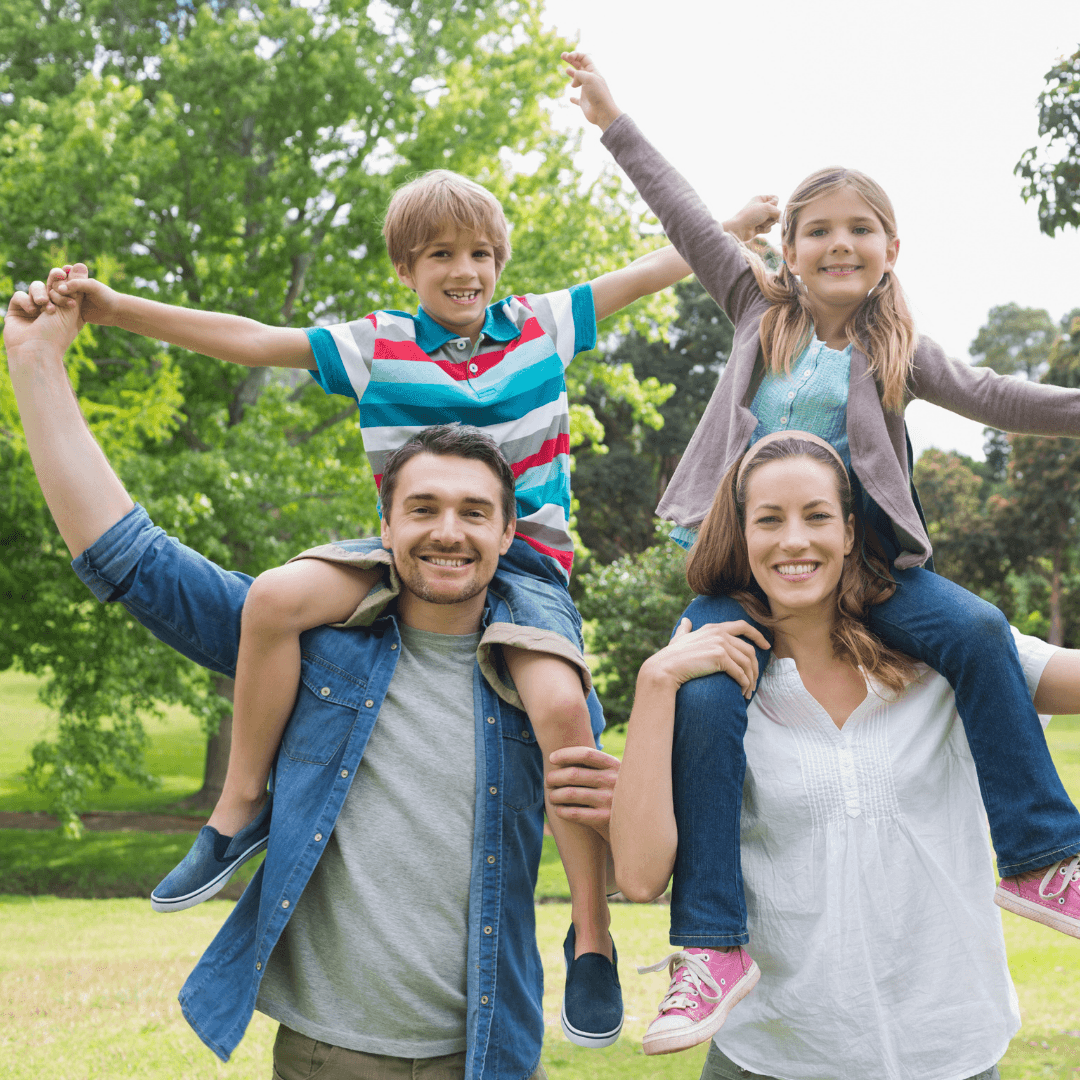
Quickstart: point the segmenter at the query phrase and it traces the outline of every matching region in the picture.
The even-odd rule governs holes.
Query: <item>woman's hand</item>
[[[755,690],[759,672],[756,653],[751,641],[766,650],[771,647],[761,632],[745,620],[723,623],[709,623],[694,631],[689,619],[683,618],[667,646],[643,663],[639,676],[673,680],[677,687],[691,679],[722,672],[731,676],[742,688],[743,696],[749,699]]]

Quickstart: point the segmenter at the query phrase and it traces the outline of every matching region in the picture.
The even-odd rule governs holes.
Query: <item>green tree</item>
[[[1034,380],[1043,373],[1049,360],[1050,351],[1059,331],[1046,310],[1021,307],[1013,302],[991,308],[986,321],[968,350],[978,366],[988,367],[1000,374],[1011,375],[1022,372],[1029,380]]]
[[[1039,98],[1039,132],[1042,142],[1024,152],[1014,171],[1024,179],[1023,195],[1025,200],[1036,199],[1041,231],[1053,237],[1060,228],[1080,226],[1080,75],[1080,49],[1055,65],[1046,75],[1047,86]]]
[[[379,221],[392,188],[417,172],[439,165],[475,176],[502,199],[512,222],[515,256],[501,284],[502,293],[562,287],[625,263],[645,248],[619,182],[609,173],[585,190],[572,160],[578,142],[555,129],[546,103],[563,89],[558,54],[567,44],[541,28],[539,0],[360,4],[349,0],[228,2],[199,7],[134,0],[9,0],[0,29],[0,251],[13,282],[25,284],[57,260],[82,258],[115,287],[171,302],[243,314],[271,324],[304,326],[411,303],[384,255]],[[260,369],[248,372],[110,329],[85,330],[69,367],[92,426],[131,489],[166,530],[232,569],[255,574],[326,536],[361,535],[375,528],[374,491],[352,406],[315,388]],[[230,684],[193,668],[131,626],[122,610],[97,606],[63,565],[67,559],[37,492],[4,379],[0,375],[0,458],[7,481],[0,523],[4,544],[0,665],[51,673],[46,694],[62,710],[59,738],[36,749],[33,774],[71,824],[88,788],[122,775],[142,778],[143,715],[159,701],[182,701],[204,718],[211,741],[202,802],[214,799],[227,747]],[[617,388],[648,419],[654,395],[629,374]],[[603,439],[589,408],[574,408],[574,436]],[[663,312],[663,301],[637,309],[640,323]]]

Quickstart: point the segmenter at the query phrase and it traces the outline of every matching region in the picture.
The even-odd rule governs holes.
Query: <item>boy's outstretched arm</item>
[[[46,309],[45,283],[38,281],[31,284],[29,293],[16,293],[8,306],[3,335],[10,375],[23,424],[28,449],[45,499],[72,557],[77,557],[135,506],[87,426],[66,374],[63,357],[82,325],[78,303]],[[81,263],[70,270],[76,280],[87,273]]]
[[[69,277],[66,267],[52,270],[47,281],[49,300],[58,307],[77,298],[81,301],[83,319],[87,322],[113,326],[176,345],[191,351],[248,367],[273,366],[311,369],[317,367],[306,334],[299,328],[273,327],[241,316],[182,308],[118,292],[90,277]]]

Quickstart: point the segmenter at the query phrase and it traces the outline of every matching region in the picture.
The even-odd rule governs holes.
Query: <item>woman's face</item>
[[[751,572],[769,600],[773,615],[812,615],[817,608],[830,621],[835,610],[835,595],[845,559],[854,544],[854,515],[844,520],[835,473],[831,468],[809,457],[794,457],[763,464],[752,471],[748,480],[745,513],[745,533]]]

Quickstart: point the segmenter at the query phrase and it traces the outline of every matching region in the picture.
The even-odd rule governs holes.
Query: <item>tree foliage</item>
[[[506,0],[355,3],[351,0],[223,0],[197,7],[182,0],[8,0],[0,27],[0,254],[12,285],[22,286],[58,261],[81,259],[117,288],[174,303],[232,312],[275,325],[303,326],[352,318],[377,307],[411,305],[385,257],[380,219],[392,189],[421,170],[445,166],[476,177],[502,199],[512,224],[515,256],[500,286],[504,293],[559,288],[623,264],[645,249],[622,189],[611,173],[585,188],[572,161],[577,142],[555,128],[547,103],[563,90],[558,54],[567,44],[541,28],[539,0]],[[230,568],[256,574],[312,543],[375,529],[374,490],[353,408],[302,380],[236,368],[108,328],[86,329],[68,367],[91,426],[129,488],[166,530]],[[214,731],[229,708],[222,687],[132,626],[123,611],[95,603],[70,572],[29,466],[5,373],[0,375],[0,527],[5,557],[0,565],[0,664],[51,674],[46,694],[62,710],[58,740],[37,749],[32,773],[70,823],[90,784],[107,785],[120,775],[141,778],[142,717],[160,701],[183,701]],[[627,373],[611,390],[648,423],[658,395]],[[577,406],[572,419],[577,440],[604,438],[589,408]],[[664,316],[662,301],[638,306],[637,323]]]
[[[988,315],[986,324],[980,329],[969,350],[977,365],[988,367],[1000,374],[1007,375],[1022,373],[1030,380],[1034,380],[1044,372],[1049,359],[1050,351],[1060,331],[1045,309],[1025,308],[1013,303],[993,307]]]
[[[1052,236],[1067,226],[1080,227],[1080,49],[1055,65],[1046,75],[1047,86],[1039,98],[1039,132],[1042,142],[1024,152],[1014,171],[1024,179],[1023,193],[1025,200],[1036,199],[1041,231]]]

